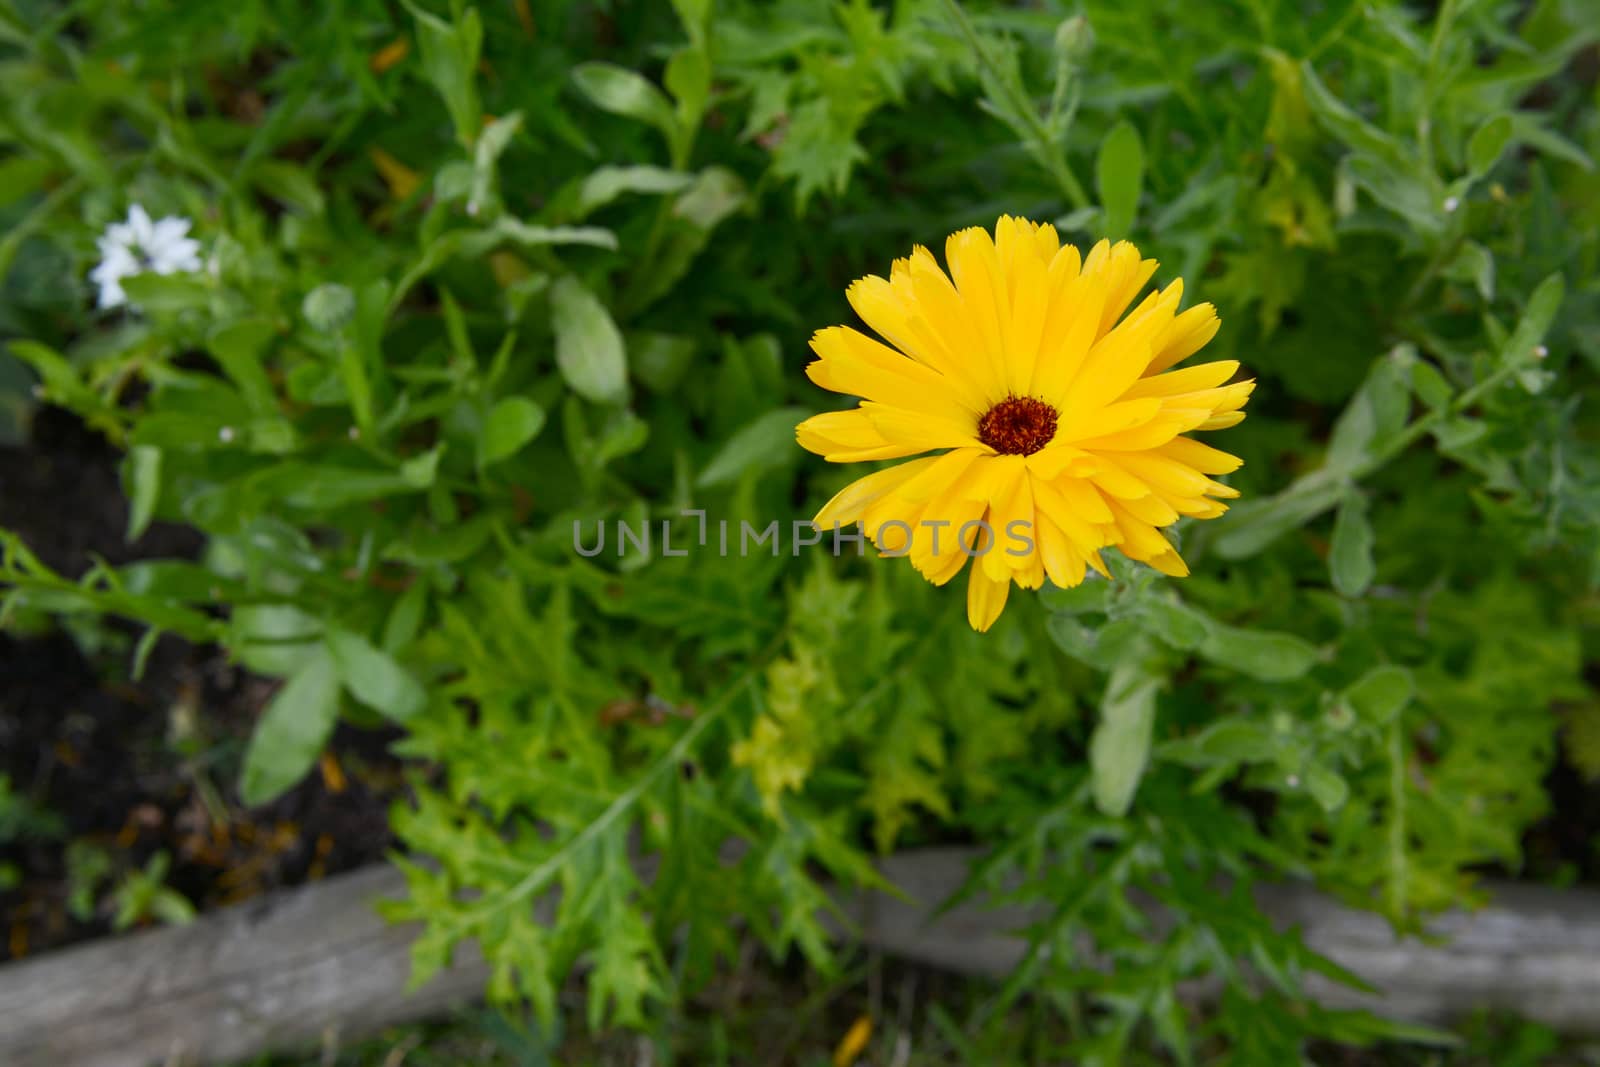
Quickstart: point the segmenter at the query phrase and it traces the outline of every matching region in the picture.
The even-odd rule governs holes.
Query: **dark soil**
[[[235,790],[239,761],[253,724],[277,686],[228,663],[222,650],[164,637],[154,648],[141,681],[127,682],[137,627],[113,619],[69,633],[59,628],[31,634],[0,633],[0,774],[9,776],[11,797],[0,789],[0,865],[11,863],[21,878],[0,897],[0,960],[108,933],[117,884],[162,851],[171,857],[165,883],[203,910],[378,860],[390,845],[386,808],[401,788],[398,764],[385,754],[387,735],[341,730],[323,767],[278,801],[253,811],[240,805]],[[96,556],[115,564],[146,558],[194,557],[203,545],[198,532],[159,522],[132,545],[124,539],[127,514],[113,449],[73,417],[53,408],[40,410],[27,448],[0,448],[0,525],[16,532],[44,562],[67,576],[80,576]],[[67,843],[103,850],[111,863],[92,889],[92,914],[72,916]],[[20,806],[31,817],[4,816]]]

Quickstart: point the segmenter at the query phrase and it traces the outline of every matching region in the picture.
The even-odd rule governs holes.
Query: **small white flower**
[[[1460,204],[1459,197],[1451,196],[1445,199],[1443,203],[1443,210],[1447,213],[1453,213],[1459,208]]]
[[[104,310],[128,303],[121,283],[124,278],[148,272],[165,275],[181,272],[194,272],[202,269],[198,242],[187,236],[191,225],[190,220],[178,217],[166,217],[154,222],[140,204],[131,206],[126,222],[110,224],[97,242],[102,261],[89,273],[90,280],[99,287],[98,305]]]

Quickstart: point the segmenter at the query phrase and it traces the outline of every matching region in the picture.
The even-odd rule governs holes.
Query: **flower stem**
[[[1084,189],[1071,169],[1061,145],[1044,126],[1032,101],[1015,85],[1006,79],[986,49],[970,19],[957,0],[945,0],[946,6],[982,65],[990,74],[993,84],[1010,96],[1009,106],[1026,124],[1037,157],[1056,181],[1074,209],[1089,207],[1091,203]]]

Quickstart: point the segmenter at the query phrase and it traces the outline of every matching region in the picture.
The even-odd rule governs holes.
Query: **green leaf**
[[[1212,662],[1267,681],[1286,681],[1304,676],[1318,660],[1317,649],[1300,638],[1287,633],[1244,629],[1218,624],[1201,649],[1201,654]]]
[[[252,411],[277,414],[279,410],[276,392],[265,370],[267,350],[278,334],[277,325],[267,317],[237,319],[212,331],[207,343],[208,349],[238,389]]]
[[[543,408],[526,397],[514,396],[502,399],[491,409],[478,440],[478,466],[484,467],[513,455],[538,435],[546,422],[546,414]]]
[[[246,751],[239,786],[242,803],[252,807],[269,802],[299,782],[312,767],[330,737],[337,720],[339,685],[333,661],[325,647],[321,647],[304,661],[273,698],[256,727]]]
[[[812,412],[799,407],[786,407],[770,411],[746,424],[733,434],[708,464],[695,483],[701,490],[731,483],[747,472],[764,471],[800,454],[795,439],[795,426]]]
[[[1279,739],[1270,726],[1256,720],[1241,718],[1224,718],[1211,723],[1198,734],[1165,743],[1160,748],[1161,758],[1196,768],[1224,767],[1230,769],[1240,763],[1256,763],[1271,761],[1278,751]]]
[[[1114,240],[1126,235],[1134,220],[1141,191],[1144,167],[1144,154],[1139,132],[1129,121],[1123,119],[1112,129],[1101,143],[1096,163],[1096,175],[1099,198],[1105,212],[1105,235]]]
[[[1510,143],[1513,133],[1513,124],[1510,114],[1500,114],[1485,121],[1472,135],[1467,145],[1467,156],[1469,177],[1475,179],[1484,176],[1498,161]]]
[[[1165,644],[1177,650],[1191,650],[1201,647],[1211,636],[1215,622],[1203,613],[1178,601],[1159,596],[1148,597],[1141,606],[1152,633]]]
[[[318,286],[306,294],[302,302],[302,314],[314,330],[325,333],[337,333],[354,317],[356,310],[356,297],[350,288],[342,284],[329,282]]]
[[[1062,589],[1050,583],[1046,584],[1040,595],[1046,607],[1056,612],[1075,614],[1106,611],[1113,588],[1112,583],[1101,579],[1099,575],[1091,571],[1086,574],[1084,581],[1073,587]]]
[[[1351,491],[1341,504],[1335,520],[1329,556],[1330,577],[1335,590],[1345,597],[1359,597],[1365,592],[1373,579],[1375,569],[1373,555],[1374,534],[1368,519],[1365,497],[1357,491]]]
[[[1098,809],[1109,816],[1122,816],[1128,810],[1148,762],[1160,679],[1148,676],[1140,666],[1123,666],[1114,671],[1108,683],[1099,721],[1091,737],[1089,750],[1093,796]]]
[[[266,497],[276,497],[284,506],[313,510],[336,508],[416,491],[420,485],[401,474],[391,471],[293,463],[288,463],[257,476],[253,487]],[[437,463],[437,451],[431,451],[408,461],[414,477],[428,473],[423,465]]]
[[[1494,294],[1495,262],[1491,253],[1483,246],[1475,242],[1466,241],[1444,272],[1445,276],[1453,280],[1472,283],[1484,300],[1491,300]]]
[[[1325,812],[1334,812],[1343,806],[1348,798],[1350,790],[1347,782],[1341,775],[1322,765],[1313,765],[1304,772],[1305,788],[1312,798]]]
[[[565,274],[551,286],[550,295],[556,340],[556,358],[562,376],[574,391],[585,398],[599,403],[622,404],[628,399],[627,369],[623,339],[605,306],[574,277]]]
[[[162,451],[158,448],[143,445],[130,448],[127,458],[126,474],[129,509],[126,538],[130,542],[138,540],[149,526],[155,514],[161,487]]]
[[[482,124],[482,112],[475,81],[481,50],[483,30],[480,18],[475,8],[467,8],[453,25],[415,6],[412,0],[404,0],[416,23],[423,70],[446,104],[458,139],[464,145],[473,145]]]
[[[679,49],[668,62],[664,76],[665,86],[677,102],[675,127],[679,140],[686,138],[699,124],[710,98],[712,72],[710,62],[703,49],[692,47]]]
[[[375,430],[372,386],[367,371],[366,360],[360,347],[355,342],[345,342],[339,349],[339,370],[354,421],[360,432],[369,439],[374,436]]]
[[[446,445],[442,442],[427,451],[403,461],[399,469],[399,477],[408,486],[414,489],[425,489],[431,487],[436,482],[438,467]]]
[[[288,604],[243,604],[232,610],[228,648],[250,670],[265,674],[293,674],[310,658],[322,634],[322,624],[318,619]]]
[[[421,685],[388,654],[374,646],[364,637],[345,629],[332,627],[326,633],[326,647],[342,684],[357,700],[394,721],[403,722],[423,710],[427,702],[426,692]]]
[[[519,111],[493,120],[484,127],[475,146],[474,155],[473,175],[467,207],[468,214],[477,215],[492,206],[498,211],[499,199],[497,165],[499,159],[523,124],[523,116]]]
[[[643,333],[630,336],[628,344],[634,376],[647,387],[657,392],[668,392],[677,385],[689,368],[697,347],[691,338],[666,333]]]
[[[1410,702],[1415,692],[1415,683],[1410,672],[1400,666],[1384,665],[1372,669],[1345,691],[1344,699],[1358,715],[1372,723],[1386,723]]]
[[[1233,507],[1226,516],[1214,523],[1215,546],[1219,555],[1228,560],[1244,559],[1257,554],[1290,530],[1296,529],[1333,507],[1343,498],[1346,489],[1338,482],[1320,471],[1300,478],[1287,489],[1273,497],[1243,501]]]
[[[671,141],[676,136],[677,122],[671,104],[661,90],[639,73],[627,68],[604,62],[589,62],[578,65],[572,72],[573,81],[590,102],[606,111],[652,125]]]
[[[164,275],[147,272],[125,278],[121,283],[131,305],[146,313],[176,312],[203,309],[209,304],[212,287],[203,275],[192,273],[177,273]]]
[[[456,258],[477,259],[505,244],[533,247],[562,244],[573,244],[615,250],[618,246],[615,234],[606,228],[590,226],[550,226],[530,224],[509,215],[501,215],[489,226],[476,230],[453,230],[441,236],[425,262],[424,274],[446,260]]]
[[[1559,271],[1546,276],[1531,296],[1515,329],[1502,350],[1500,360],[1503,365],[1520,364],[1531,360],[1537,347],[1544,339],[1561,305],[1565,289],[1565,279]]]
[[[1394,137],[1370,124],[1328,90],[1309,62],[1302,62],[1300,69],[1305,98],[1313,113],[1326,131],[1346,145],[1391,167],[1404,168],[1409,166],[1406,150]]]
[[[1368,375],[1336,422],[1329,439],[1326,464],[1328,471],[1341,475],[1357,472],[1396,434],[1402,430],[1409,414],[1410,390],[1405,381],[1402,363],[1409,359],[1414,366],[1414,353],[1406,346],[1400,346],[1396,351],[1376,361]]]
[[[694,179],[692,175],[660,167],[641,165],[637,166],[602,166],[586,177],[579,188],[577,215],[580,219],[627,193],[662,194],[678,192],[688,187]]]
[[[1420,361],[1411,368],[1412,387],[1418,397],[1431,411],[1442,411],[1448,407],[1454,395],[1454,390],[1442,374],[1433,364],[1424,361]]]
[[[702,46],[709,28],[709,21],[713,6],[713,0],[672,0],[673,6],[691,41],[697,47]]]

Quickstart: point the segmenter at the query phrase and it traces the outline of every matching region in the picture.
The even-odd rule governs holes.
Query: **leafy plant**
[[[563,977],[586,971],[586,1024],[648,1026],[736,956],[741,935],[828,970],[828,883],[875,884],[874,850],[973,839],[990,850],[965,893],[1046,906],[1026,961],[967,1028],[997,1027],[1018,997],[1061,1007],[1076,1060],[1296,1062],[1315,1037],[1346,1044],[1439,1036],[1305,1006],[1303,976],[1337,973],[1253,909],[1252,880],[1304,875],[1402,925],[1466,898],[1484,865],[1518,868],[1522,832],[1544,812],[1560,722],[1592,704],[1600,487],[1594,432],[1597,190],[1593,75],[1573,60],[1596,36],[1576,3],[1445,2],[1427,17],[1396,3],[991,5],[950,3],[392,4],[355,0],[325,10],[264,0],[211,9],[0,0],[0,327],[46,401],[69,409],[123,450],[131,535],[161,518],[203,531],[204,555],[55,574],[16,535],[0,535],[1,618],[123,616],[147,625],[134,670],[162,632],[219,645],[247,669],[281,681],[237,770],[246,801],[270,800],[307,773],[340,721],[399,728],[414,795],[392,813],[410,891],[388,914],[421,921],[419,981],[470,938],[492,964],[491,996],[556,1016]],[[803,457],[791,434],[816,397],[804,380],[805,335],[844,316],[847,282],[958,226],[991,223],[1002,210],[1054,222],[1071,241],[1129,235],[1222,312],[1215,358],[1238,358],[1261,382],[1248,423],[1227,432],[1243,498],[1223,520],[1179,529],[1193,576],[1178,583],[1134,568],[1017,606],[985,636],[966,631],[958,598],[794,527],[852,476]],[[126,279],[132,310],[90,309],[95,239],[132,204],[192,219],[207,269]],[[119,895],[125,916],[180,912],[155,861]],[[1202,975],[1230,989],[1202,1030],[1177,989]],[[1152,901],[1172,925],[1158,938],[1136,901]]]

